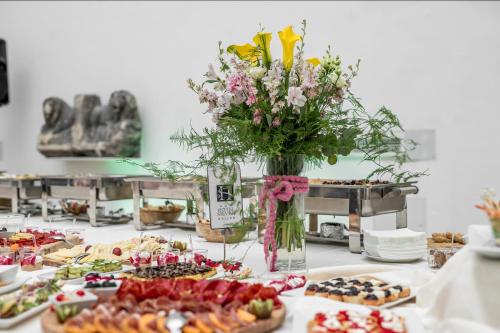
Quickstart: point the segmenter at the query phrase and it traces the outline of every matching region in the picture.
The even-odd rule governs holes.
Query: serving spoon
[[[181,330],[187,321],[186,317],[179,311],[173,309],[169,311],[169,313],[168,317],[165,323],[166,328],[171,332],[169,333],[181,333]]]

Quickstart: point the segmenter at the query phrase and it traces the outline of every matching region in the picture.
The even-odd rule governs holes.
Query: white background
[[[31,172],[44,173],[106,172],[123,170],[113,162],[47,160],[36,151],[37,136],[42,123],[42,101],[48,96],[59,96],[71,104],[76,93],[97,93],[105,103],[113,90],[127,89],[137,97],[144,125],[143,159],[161,162],[168,159],[190,160],[196,152],[185,153],[167,139],[174,131],[191,123],[198,128],[210,122],[196,98],[186,87],[187,78],[200,79],[208,64],[215,60],[218,39],[228,44],[249,42],[261,23],[274,33],[290,23],[297,28],[302,18],[308,19],[306,56],[321,56],[328,44],[350,64],[362,58],[362,69],[352,88],[371,111],[384,104],[396,112],[407,129],[436,129],[436,160],[414,163],[409,167],[422,170],[428,168],[432,175],[420,181],[421,192],[410,201],[410,224],[430,230],[464,230],[469,223],[487,223],[482,214],[472,207],[478,202],[481,189],[487,186],[500,188],[499,130],[500,116],[498,105],[500,68],[500,2],[353,2],[349,3],[335,2],[247,2],[125,3],[0,2],[0,38],[7,39],[11,95],[11,104],[0,109],[0,139],[4,145],[4,160],[0,162],[0,168],[17,173]],[[334,178],[361,177],[367,174],[368,166],[359,166],[356,158],[351,158],[337,166],[310,171],[308,175]],[[280,57],[281,49],[276,33],[273,37],[273,54]],[[243,168],[243,177],[259,173],[254,168]]]

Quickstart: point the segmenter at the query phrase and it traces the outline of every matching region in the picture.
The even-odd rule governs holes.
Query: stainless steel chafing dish
[[[349,235],[348,240],[350,252],[360,253],[362,249],[362,243],[361,220],[364,217],[371,217],[384,214],[396,213],[396,228],[403,228],[407,227],[407,209],[406,196],[410,194],[416,194],[418,189],[414,182],[400,183],[384,183],[349,185],[340,182],[337,184],[310,184],[309,192],[305,199],[305,212],[309,214],[309,232],[306,238],[311,241],[318,241],[323,242],[327,240],[318,236],[318,215],[348,216],[348,227]]]
[[[155,177],[140,177],[136,178],[129,178],[125,180],[131,183],[133,192],[134,204],[134,225],[137,230],[143,230],[152,228],[167,227],[177,227],[187,229],[196,229],[195,221],[181,221],[165,223],[159,223],[152,225],[146,225],[141,222],[140,215],[141,204],[152,198],[161,199],[186,200],[188,206],[195,204],[197,208],[198,214],[202,217],[205,207],[205,198],[207,197],[208,187],[205,182],[192,179],[187,179],[172,181]],[[242,178],[242,198],[249,198],[258,194],[258,182],[261,178]]]
[[[102,223],[126,223],[131,219],[126,216],[114,216],[110,217],[104,216],[97,216],[96,211],[98,201],[108,201],[128,199],[132,199],[132,189],[130,183],[125,182],[126,175],[86,175],[84,176],[45,176],[41,178],[43,190],[42,197],[42,215],[44,220],[48,221],[48,198],[87,200],[89,206],[86,215],[76,216],[76,218],[89,221],[92,226],[97,226]]]
[[[40,177],[31,176],[27,177],[21,176],[0,176],[0,198],[9,200],[11,206],[10,211],[17,214],[19,211],[20,202],[24,200],[28,200],[41,199],[42,195],[42,189]]]

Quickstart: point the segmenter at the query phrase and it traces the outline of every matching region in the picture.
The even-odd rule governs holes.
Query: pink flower
[[[307,101],[306,97],[304,96],[301,88],[299,87],[290,87],[288,91],[287,101],[289,106],[295,106],[300,107],[304,106],[306,101]]]
[[[246,103],[248,106],[252,105],[256,103],[256,96],[253,92],[249,94],[247,99]]]
[[[257,109],[254,111],[253,118],[253,122],[255,125],[259,125],[262,121],[262,111],[261,109]]]
[[[242,92],[246,97],[246,104],[250,106],[256,103],[256,98],[257,90],[255,86],[252,78],[251,78],[242,71],[236,71],[228,77],[226,86],[228,91],[235,95],[239,96]]]
[[[281,123],[281,121],[278,117],[276,118],[272,121],[272,126],[274,127],[278,127]]]

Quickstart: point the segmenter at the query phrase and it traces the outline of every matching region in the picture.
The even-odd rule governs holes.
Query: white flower
[[[251,77],[256,80],[262,79],[266,74],[267,71],[266,68],[260,67],[254,67],[250,69],[249,72],[250,77]]]
[[[292,105],[300,107],[304,106],[307,99],[303,94],[302,89],[299,87],[290,87],[288,91],[287,101],[289,106]]]
[[[226,93],[220,96],[219,97],[217,103],[219,107],[225,110],[227,110],[230,108],[231,104],[231,95],[230,95]]]
[[[339,77],[337,81],[336,82],[336,87],[338,88],[342,88],[346,86],[347,85],[346,81],[343,77]]]
[[[336,82],[339,77],[335,72],[333,72],[329,74],[329,76],[330,80],[334,83],[336,83]]]
[[[212,64],[209,64],[208,68],[208,72],[206,74],[207,78],[211,80],[217,80],[218,78],[217,74],[216,73]]]

